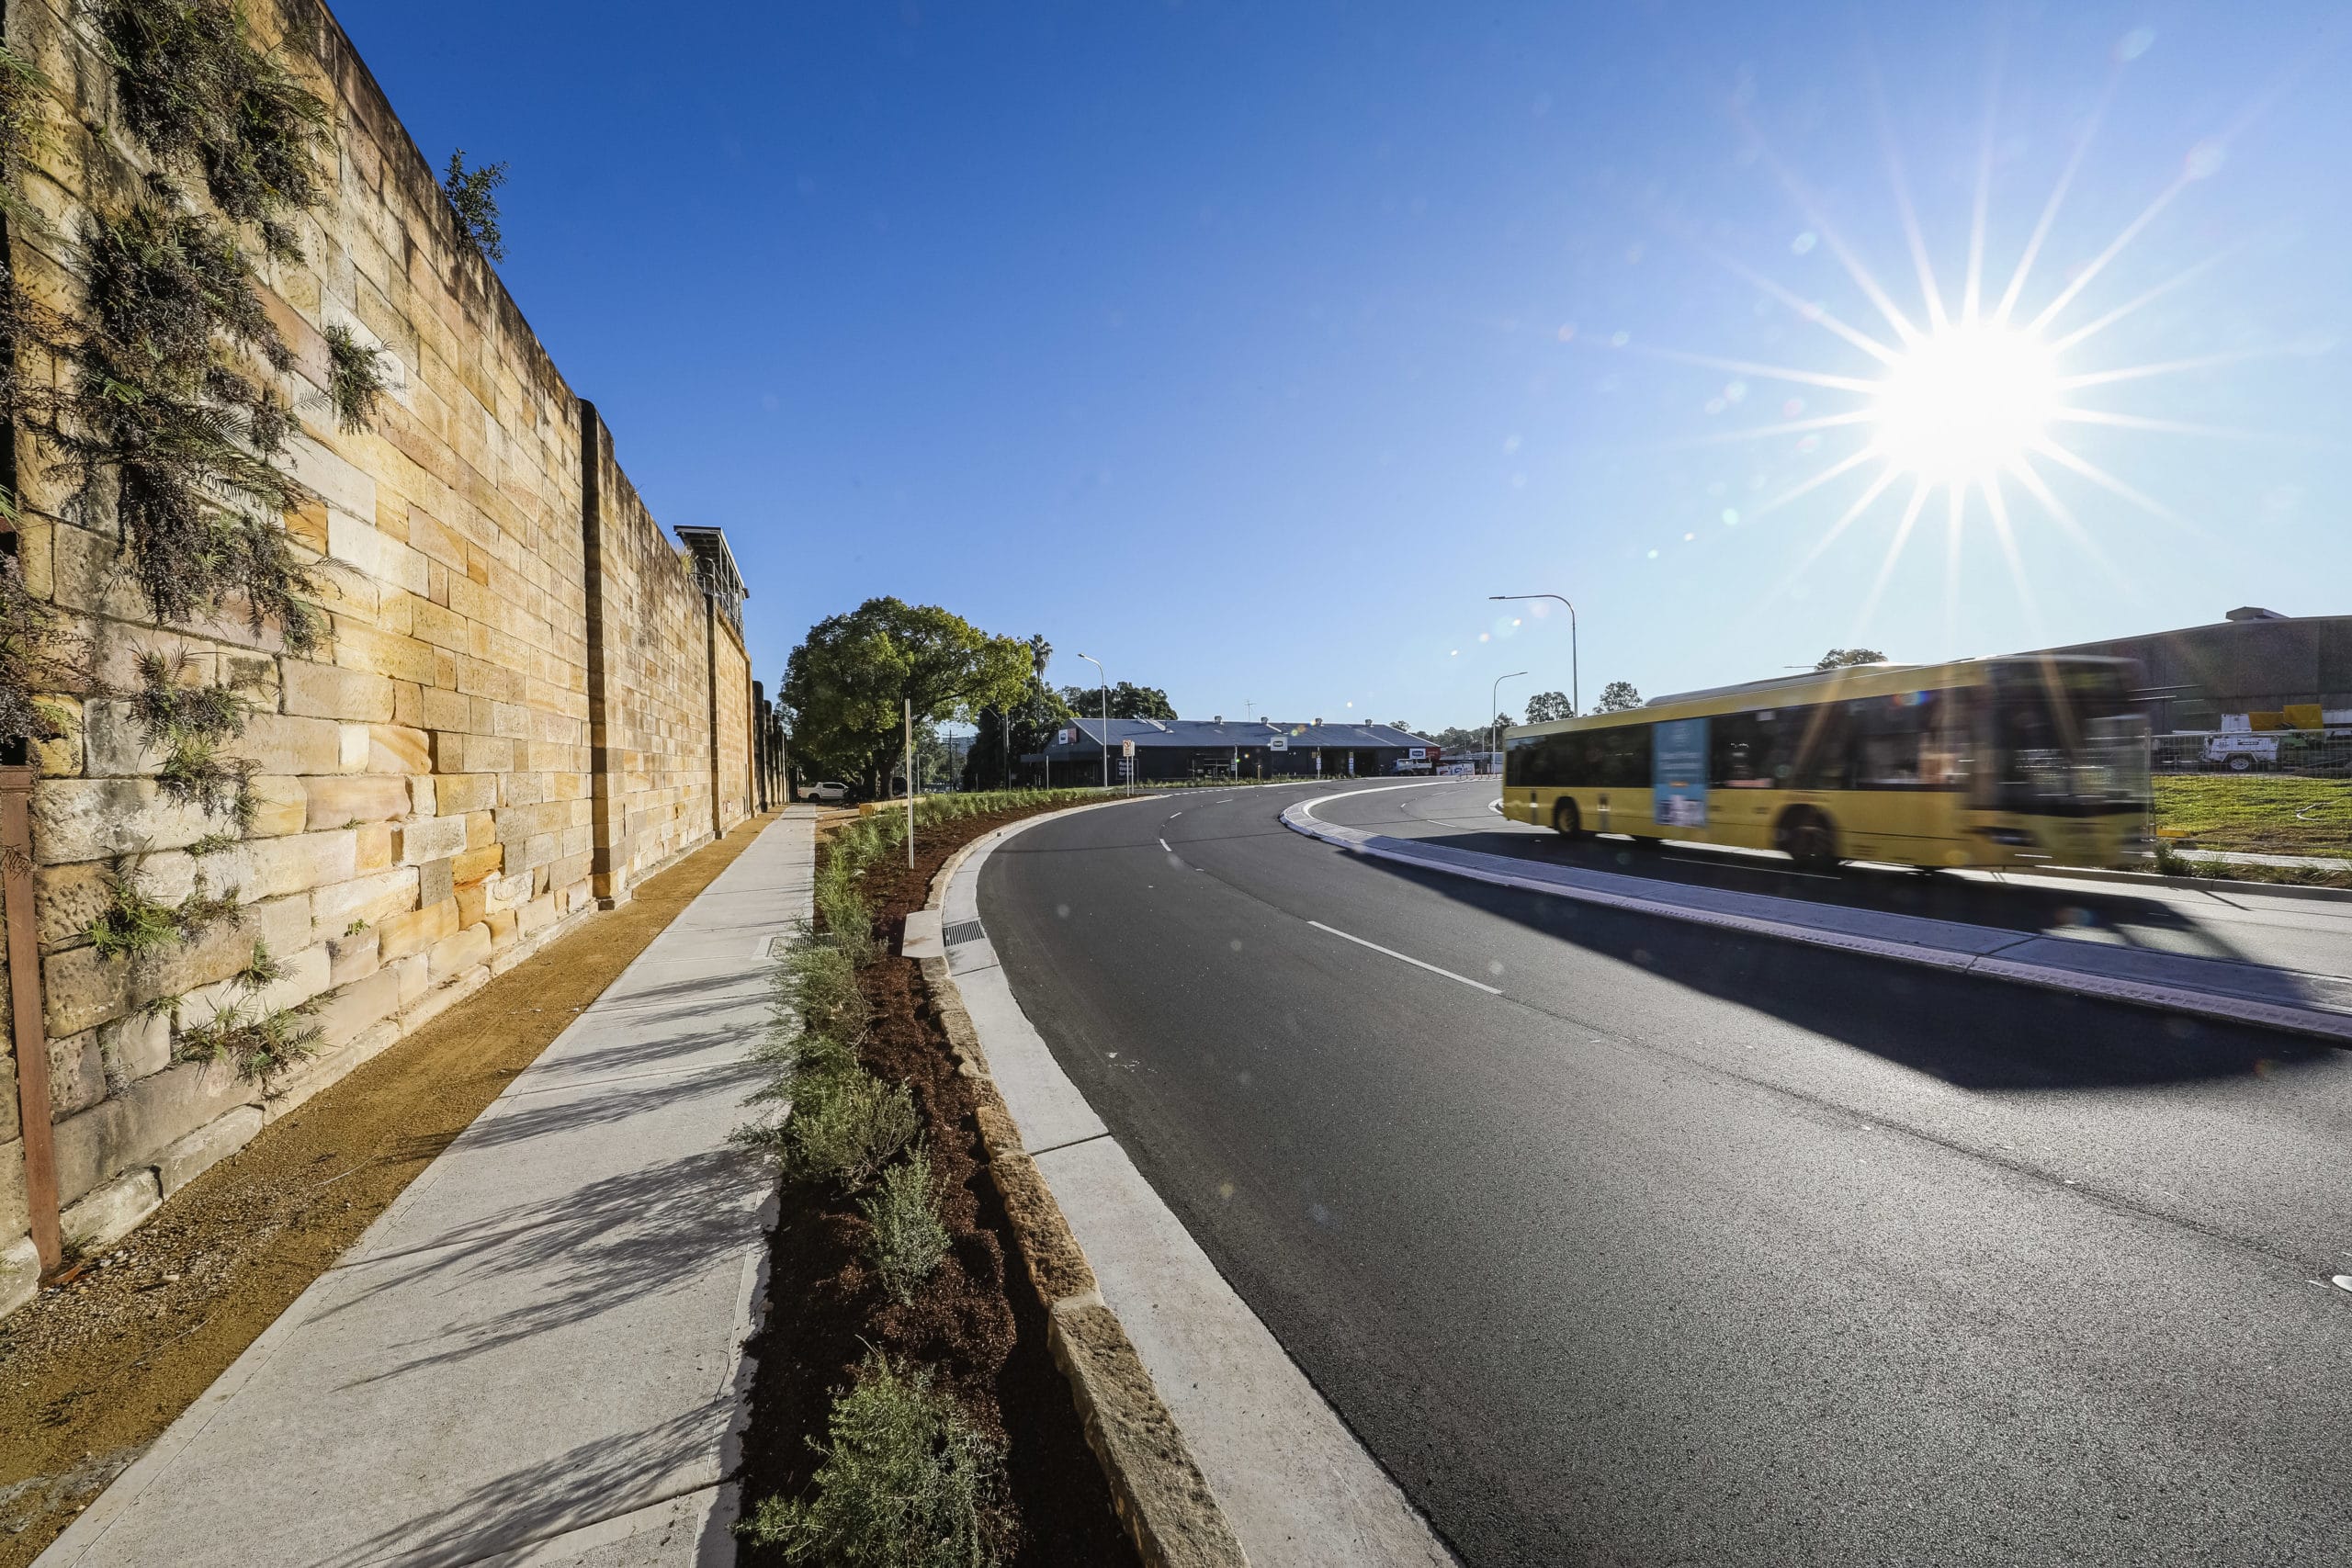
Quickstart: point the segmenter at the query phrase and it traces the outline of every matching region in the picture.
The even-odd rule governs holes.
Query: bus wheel
[[[1574,800],[1563,798],[1555,803],[1552,824],[1555,830],[1569,840],[1580,840],[1586,836],[1581,825],[1579,809]]]
[[[1834,829],[1828,820],[1818,812],[1802,809],[1783,816],[1775,834],[1780,848],[1791,857],[1799,869],[1813,872],[1833,871],[1839,863]]]

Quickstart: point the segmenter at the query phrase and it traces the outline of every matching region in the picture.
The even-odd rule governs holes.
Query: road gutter
[[[1753,935],[2018,983],[2043,989],[2285,1031],[2352,1046],[2352,980],[2193,956],[2132,953],[2132,963],[2165,971],[2167,978],[2142,978],[2038,961],[2020,951],[2052,941],[2038,934],[1832,906],[1844,930],[1796,917],[1824,908],[1767,895],[1702,889],[1713,908],[1655,896],[1656,884],[1611,873],[1545,867],[1510,857],[1407,840],[1319,820],[1316,806],[1376,791],[1345,792],[1295,803],[1280,815],[1285,828],[1351,852],[1497,886]],[[2194,983],[2198,965],[2215,965],[2213,973],[2297,993],[2288,1001],[2272,1000]],[[2070,958],[2111,951],[2066,942]],[[1429,787],[1430,781],[1384,788]]]
[[[1002,1198],[1029,1275],[1047,1306],[1052,1356],[1064,1371],[1124,1520],[1148,1565],[1276,1564],[1419,1563],[1452,1568],[1453,1558],[1146,1182],[1022,1013],[978,916],[978,878],[988,856],[1012,836],[1068,811],[1013,823],[959,849],[933,877],[928,909],[938,911],[947,952],[919,965],[963,1072],[978,1082],[989,1172]],[[1117,1309],[1124,1306],[1144,1338],[1139,1346]],[[1173,1391],[1182,1424],[1160,1393]]]

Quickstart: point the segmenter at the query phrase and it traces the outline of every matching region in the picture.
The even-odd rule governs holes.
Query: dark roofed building
[[[2223,714],[2277,711],[2292,705],[2313,705],[2330,712],[2352,709],[2352,615],[2288,616],[2253,606],[2230,611],[2222,623],[2071,646],[2047,652],[2130,658],[2141,664],[2136,694],[2155,734],[2215,730]]]
[[[1399,763],[1433,764],[1438,748],[1428,739],[1385,724],[1284,723],[1269,720],[1229,721],[1219,717],[1209,720],[1110,719],[1107,727],[1112,780],[1123,781],[1123,742],[1135,742],[1134,779],[1147,783],[1212,777],[1267,778],[1368,776],[1396,773]],[[1099,784],[1102,775],[1104,720],[1080,717],[1063,725],[1045,751],[1023,756],[1028,768],[1057,786]]]

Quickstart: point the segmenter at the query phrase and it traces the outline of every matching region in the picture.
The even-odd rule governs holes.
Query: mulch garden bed
[[[768,1495],[801,1495],[819,1461],[810,1441],[824,1437],[829,1408],[871,1348],[899,1364],[929,1366],[982,1429],[1006,1445],[1008,1488],[1021,1532],[1012,1562],[1022,1565],[1133,1564],[1139,1561],[1114,1516],[1108,1486],[1085,1440],[1069,1386],[1048,1355],[1046,1313],[1021,1263],[1005,1213],[985,1166],[972,1082],[960,1075],[914,962],[897,955],[905,915],[926,905],[932,878],[956,847],[1031,813],[1014,811],[939,825],[918,833],[916,865],[874,866],[862,884],[887,954],[859,973],[875,1018],[860,1060],[883,1080],[910,1083],[942,1194],[942,1218],[953,1240],[950,1252],[910,1304],[899,1305],[884,1292],[862,1254],[868,1228],[855,1203],[825,1187],[787,1181],[772,1245],[766,1325],[750,1347],[757,1360],[743,1469],[744,1507]],[[776,1562],[774,1551],[746,1543],[742,1562]]]

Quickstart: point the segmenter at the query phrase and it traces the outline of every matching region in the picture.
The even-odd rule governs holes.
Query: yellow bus
[[[2050,863],[2090,867],[2121,864],[2150,842],[2147,726],[2128,697],[2137,667],[2123,659],[2025,656],[1926,665],[1865,665],[1676,694],[1638,708],[1508,729],[1501,804],[1508,818],[1578,837],[1596,832],[1783,852],[1807,870],[1826,871],[1849,859],[1933,868]]]

